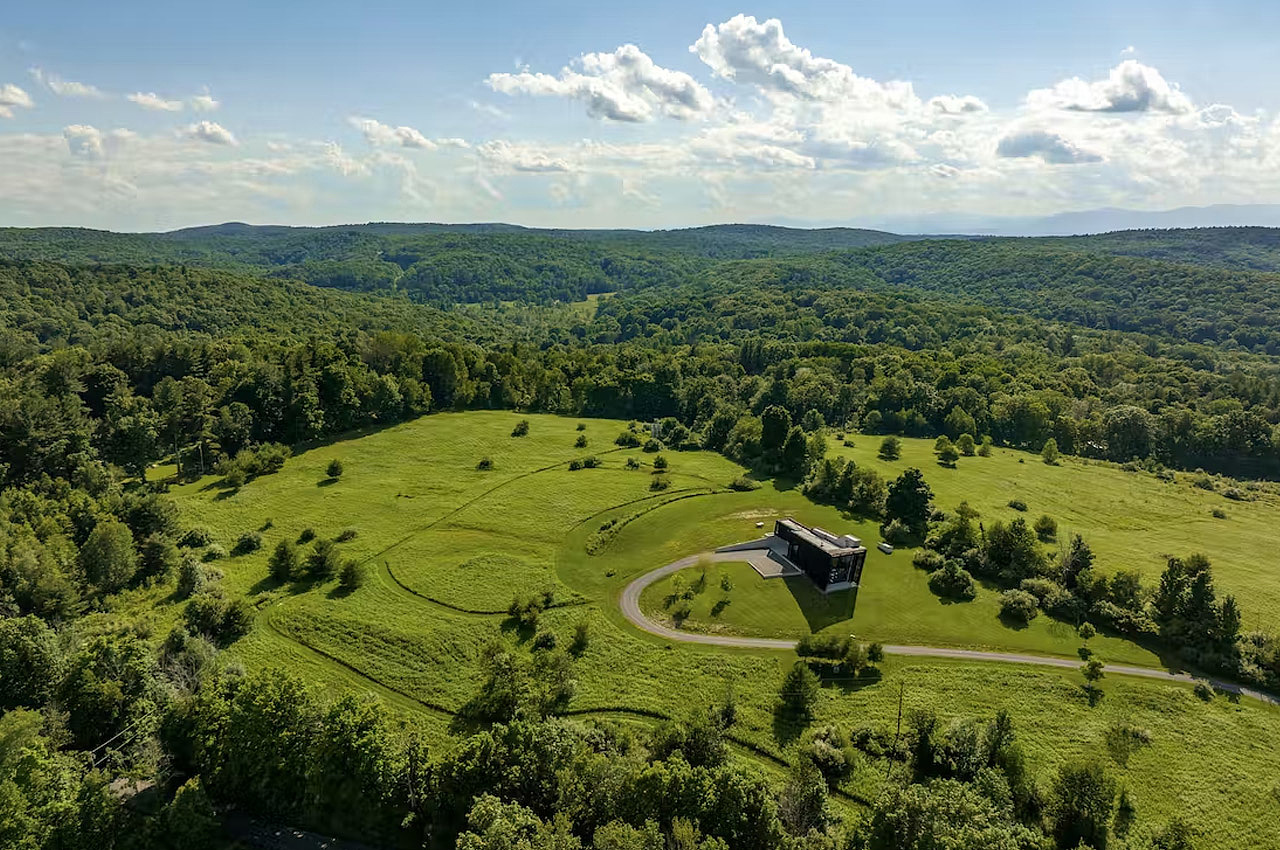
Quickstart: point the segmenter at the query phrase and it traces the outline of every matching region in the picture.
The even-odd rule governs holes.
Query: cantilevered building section
[[[774,534],[787,544],[786,558],[804,571],[819,588],[826,592],[850,588],[859,585],[867,551],[858,539],[849,535],[837,536],[818,528],[809,528],[789,518],[776,521]]]

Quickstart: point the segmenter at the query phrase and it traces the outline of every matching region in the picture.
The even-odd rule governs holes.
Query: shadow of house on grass
[[[817,633],[836,624],[852,620],[856,608],[858,587],[823,594],[806,574],[786,576],[776,579],[783,582],[795,600],[805,619],[810,632]]]

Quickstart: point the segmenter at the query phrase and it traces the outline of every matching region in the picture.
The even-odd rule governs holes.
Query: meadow
[[[757,535],[755,524],[783,515],[857,534],[874,547],[877,530],[807,500],[796,488],[771,480],[752,492],[731,492],[726,485],[745,470],[716,454],[666,452],[668,474],[654,476],[654,454],[613,446],[626,422],[474,412],[435,415],[301,451],[278,473],[251,480],[236,492],[221,488],[214,477],[172,489],[188,525],[206,525],[229,550],[242,533],[262,528],[262,550],[217,562],[229,589],[248,594],[259,611],[253,632],[232,646],[231,654],[248,667],[285,666],[334,692],[375,693],[393,709],[423,718],[442,744],[466,725],[457,712],[478,688],[482,651],[492,641],[527,642],[505,611],[515,594],[549,593],[553,601],[539,625],[567,643],[578,624],[588,623],[590,644],[575,664],[577,686],[569,714],[632,723],[681,716],[733,695],[740,718],[731,731],[737,756],[767,770],[786,761],[797,730],[775,719],[777,685],[795,657],[789,652],[741,651],[672,643],[636,630],[619,614],[616,597],[630,579],[690,554]],[[1273,796],[1280,771],[1280,710],[1248,700],[1201,702],[1186,685],[1109,676],[1101,703],[1089,705],[1074,671],[1001,664],[888,658],[873,675],[825,683],[815,721],[892,731],[901,691],[905,708],[931,707],[945,722],[1009,709],[1035,767],[1046,775],[1067,757],[1094,752],[1109,760],[1150,823],[1179,814],[1201,827],[1211,846],[1264,848],[1280,828]],[[1004,503],[1016,496],[1090,538],[1104,566],[1119,560],[1153,573],[1160,565],[1141,545],[1126,546],[1122,500],[1169,499],[1186,506],[1169,524],[1207,517],[1197,541],[1187,528],[1145,529],[1171,552],[1222,547],[1249,522],[1262,527],[1267,501],[1227,505],[1231,519],[1208,521],[1212,494],[1101,466],[1044,467],[1037,458],[999,450],[993,458],[963,458],[955,471],[938,468],[924,441],[906,441],[902,462],[883,465],[886,474],[912,463],[923,468],[943,508],[967,499],[987,519],[1013,512]],[[825,598],[782,580],[752,582],[749,568],[722,564],[734,585],[722,628],[789,637],[815,627],[856,632],[861,639],[1074,655],[1080,639],[1042,615],[1025,630],[1009,629],[995,617],[994,590],[983,588],[974,603],[941,604],[904,552],[870,556],[858,599]],[[354,530],[339,551],[366,564],[366,584],[346,595],[333,582],[276,585],[267,576],[267,555],[280,540],[295,540],[308,528],[327,539]],[[1214,559],[1221,587],[1238,593],[1250,617],[1271,610],[1265,570],[1252,571],[1223,554]],[[868,760],[842,788],[850,799],[868,799],[884,783],[885,763]],[[1154,657],[1129,643],[1099,636],[1090,644],[1105,661],[1155,664]],[[1148,730],[1151,743],[1128,755],[1111,752],[1108,732],[1123,721]],[[122,606],[155,604],[156,632],[177,607],[140,594],[119,600]],[[874,466],[874,438],[856,436],[854,449],[834,449]],[[569,461],[595,454],[599,468],[570,470]],[[531,423],[527,437],[510,436],[521,418]],[[334,458],[345,467],[336,481],[325,473]]]

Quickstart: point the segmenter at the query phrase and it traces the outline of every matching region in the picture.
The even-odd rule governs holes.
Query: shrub
[[[544,607],[544,602],[541,596],[526,596],[516,595],[508,608],[508,614],[523,628],[532,629],[536,628],[539,616]]]
[[[720,588],[726,593],[731,592],[734,586],[730,576],[726,573],[722,573],[720,580]]]
[[[482,471],[487,471],[493,469],[493,462],[491,458],[485,455],[476,465],[476,469]]]
[[[583,448],[587,446],[588,442],[587,437],[583,434],[579,434],[574,444],[574,448]]]
[[[652,491],[660,491],[668,489],[670,485],[670,480],[664,476],[654,476],[650,482],[649,489]]]
[[[254,613],[251,605],[242,598],[228,600],[219,592],[206,591],[193,596],[184,610],[184,623],[189,632],[207,635],[219,643],[229,643],[248,633],[252,626]]]
[[[977,452],[980,457],[989,457],[992,455],[993,447],[991,436],[985,436]]]
[[[1193,689],[1196,696],[1206,702],[1212,701],[1214,694],[1213,688],[1206,681],[1197,681]]]
[[[653,466],[655,470],[666,470],[668,467],[668,462],[663,455],[659,454],[653,460]]]
[[[344,471],[342,461],[336,458],[329,462],[326,469],[327,476],[331,479],[336,479],[341,477]]]
[[[313,527],[306,527],[301,531],[297,540],[297,544],[305,544],[316,538],[316,533]]]
[[[955,446],[963,456],[973,456],[975,453],[975,442],[973,436],[967,433],[963,433],[956,439]]]
[[[365,578],[365,571],[361,564],[354,559],[349,559],[344,562],[339,575],[339,588],[345,592],[352,592],[364,584]]]
[[[583,469],[583,464],[581,460],[576,458],[569,461],[568,466],[569,471],[577,471]]]
[[[187,530],[178,540],[178,546],[184,548],[202,548],[213,542],[213,536],[211,531],[206,527],[200,526],[196,526]]]
[[[643,451],[650,453],[661,451],[662,445],[656,438],[650,438],[643,444]]]
[[[630,430],[625,430],[614,440],[615,444],[623,448],[635,448],[641,446],[641,441],[637,434]]]
[[[1025,590],[1007,590],[1002,593],[1000,603],[1000,617],[1024,624],[1028,623],[1038,615],[1038,601],[1035,596]]]
[[[298,556],[296,546],[287,540],[282,540],[277,545],[268,561],[268,567],[269,573],[273,579],[280,583],[287,582],[298,573]]]
[[[939,552],[928,549],[921,549],[914,554],[913,559],[913,565],[917,568],[922,569],[928,572],[933,572],[943,567],[945,563],[945,557]]]
[[[232,550],[232,554],[236,556],[244,555],[259,550],[262,546],[263,541],[261,533],[254,531],[243,533],[239,538]]]
[[[137,577],[165,579],[178,566],[180,559],[178,547],[163,533],[153,533],[145,538],[138,547],[138,568]]]
[[[529,424],[528,420],[522,419],[517,422],[511,433],[511,437],[523,437],[528,435],[529,431]]]
[[[819,696],[820,683],[818,678],[805,662],[797,661],[783,680],[779,694],[779,708],[785,714],[797,719],[807,720],[811,715]]]
[[[1060,454],[1057,442],[1055,438],[1049,438],[1044,445],[1041,452],[1041,456],[1044,463],[1051,465],[1056,465],[1059,461]]]
[[[911,530],[901,519],[894,519],[882,528],[882,536],[884,540],[896,546],[908,542],[911,538]]]
[[[589,624],[585,621],[581,621],[575,626],[574,636],[569,648],[569,653],[576,657],[579,657],[584,654],[589,644]]]
[[[960,457],[960,453],[956,447],[949,442],[938,453],[939,462],[946,466],[954,466]]]
[[[1215,480],[1202,470],[1197,470],[1192,480],[1193,486],[1209,491],[1216,490]]]
[[[760,488],[760,483],[745,476],[740,475],[729,483],[729,488],[736,491],[745,492],[752,491]]]
[[[576,425],[576,430],[580,432],[586,430],[586,424],[582,422],[578,422]]]
[[[861,759],[860,753],[852,746],[847,735],[835,725],[827,725],[815,730],[807,736],[802,744],[802,752],[816,767],[828,784],[834,785],[851,774]]]
[[[682,598],[676,601],[670,610],[673,621],[678,625],[690,616],[691,612],[691,603],[687,600]]]
[[[884,652],[883,645],[878,642],[874,642],[868,645],[866,655],[867,661],[872,664],[880,664],[884,659]]]
[[[208,581],[208,575],[202,563],[189,553],[183,556],[179,565],[177,582],[175,592],[179,599],[186,599],[199,592],[204,588]]]
[[[1228,487],[1223,491],[1222,495],[1226,498],[1236,501],[1243,501],[1249,499],[1248,495],[1244,491],[1237,487]]]
[[[1033,523],[1033,528],[1039,539],[1046,542],[1054,540],[1057,535],[1057,521],[1047,515],[1042,515]]]
[[[972,600],[976,595],[976,586],[970,573],[953,560],[948,560],[942,569],[936,571],[929,575],[928,583],[930,590],[938,596],[960,600]]]
[[[595,456],[594,455],[588,456],[581,461],[584,468],[591,469],[598,468],[601,464],[600,460]]]
[[[307,573],[310,577],[320,579],[327,579],[333,576],[337,569],[337,551],[333,541],[321,539],[316,541],[313,551],[307,556],[306,567]]]
[[[544,631],[538,633],[535,637],[532,643],[533,648],[539,650],[553,650],[557,645],[557,636],[552,632]]]
[[[232,466],[226,473],[223,478],[224,485],[233,489],[238,489],[244,486],[247,480],[247,476],[244,470],[237,466]]]
[[[357,529],[352,528],[343,529],[336,537],[335,541],[339,543],[346,542],[355,539],[358,535]]]
[[[1211,513],[1214,518],[1221,519],[1227,519],[1228,517],[1227,513],[1223,510],[1219,508],[1214,508]]]
[[[640,465],[638,461],[633,457],[628,457],[625,464],[625,468],[629,470],[639,469]]]
[[[1095,627],[1087,621],[1085,621],[1076,629],[1079,637],[1086,641],[1096,636],[1097,632]]]
[[[1013,499],[1007,502],[1008,507],[1017,511],[1024,512],[1028,509],[1025,501],[1018,499]]]
[[[878,456],[884,460],[899,460],[901,452],[901,442],[897,437],[891,436],[883,438],[878,451]]]
[[[209,562],[223,559],[227,557],[227,551],[222,545],[215,543],[207,547],[204,551],[202,558],[205,562]]]

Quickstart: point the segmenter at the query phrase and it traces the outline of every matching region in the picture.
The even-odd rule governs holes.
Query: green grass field
[[[857,534],[874,546],[876,531],[771,483],[748,494],[723,489],[742,469],[714,453],[668,453],[670,487],[653,492],[651,468],[626,469],[628,456],[648,465],[654,457],[638,450],[616,451],[612,441],[625,423],[585,419],[588,448],[574,448],[577,420],[496,412],[437,415],[300,453],[280,473],[256,479],[229,496],[211,479],[173,489],[188,524],[207,525],[228,549],[241,533],[266,526],[262,551],[220,562],[228,588],[249,594],[261,610],[255,629],[231,650],[247,667],[285,666],[334,692],[373,692],[394,709],[417,716],[443,738],[457,723],[454,713],[477,689],[480,651],[491,640],[520,640],[502,612],[514,594],[550,589],[564,605],[545,612],[541,623],[565,641],[584,619],[590,626],[590,646],[577,664],[578,689],[569,708],[575,714],[650,722],[718,701],[732,689],[742,718],[732,731],[744,759],[785,759],[793,730],[774,726],[776,688],[794,655],[674,644],[634,629],[617,610],[617,595],[632,578],[690,554],[757,535],[754,523],[785,515]],[[1110,676],[1100,705],[1088,705],[1074,671],[999,664],[889,658],[876,677],[827,685],[818,708],[818,721],[892,729],[901,684],[908,707],[928,705],[946,719],[1011,710],[1036,767],[1047,774],[1063,759],[1086,751],[1106,755],[1104,732],[1119,719],[1150,729],[1152,744],[1114,768],[1129,787],[1144,820],[1183,814],[1203,829],[1210,845],[1263,849],[1280,828],[1271,789],[1280,775],[1280,711],[1251,701],[1202,703],[1183,685]],[[1079,639],[1042,616],[1022,631],[1005,628],[994,615],[994,590],[983,589],[975,602],[946,606],[933,597],[906,551],[888,557],[872,552],[856,604],[778,580],[752,582],[749,568],[723,564],[735,583],[721,628],[791,637],[813,627],[854,631],[863,639],[1073,654]],[[945,507],[964,498],[991,517],[1014,495],[1090,536],[1105,566],[1126,534],[1121,528],[1095,533],[1082,524],[1092,495],[1068,515],[1069,496],[1051,497],[1058,474],[1078,472],[1074,463],[1053,469],[1006,452],[989,459],[963,459],[955,472],[926,465],[925,444],[909,440],[902,464],[921,464]],[[328,538],[349,527],[358,533],[340,551],[370,565],[367,584],[349,596],[337,593],[336,582],[276,586],[267,579],[267,555],[280,539],[294,539],[307,526]],[[1078,468],[1100,487],[1132,488],[1129,498],[1186,497],[1194,507],[1202,497],[1188,486],[1091,466]],[[1090,643],[1105,661],[1154,663],[1142,649],[1101,636]],[[1224,556],[1215,558],[1220,584],[1245,598],[1249,569],[1231,567]],[[140,593],[120,605],[154,606],[153,630],[176,617],[177,605]],[[846,791],[873,795],[883,780],[883,764],[869,765],[850,779]],[[1227,529],[1266,505],[1228,505]],[[604,466],[569,472],[566,462],[592,452]],[[341,480],[328,484],[324,470],[333,457],[346,466]],[[861,463],[875,449],[871,438],[861,438],[853,452]],[[521,417],[532,423],[528,437],[509,436]],[[711,606],[718,578],[695,604]],[[1265,573],[1258,573],[1254,604],[1267,589]],[[1105,506],[1100,522],[1121,516],[1121,507]],[[652,588],[645,604],[661,608],[660,588]],[[1000,495],[1006,477],[1022,490]],[[486,455],[494,468],[475,468]]]

